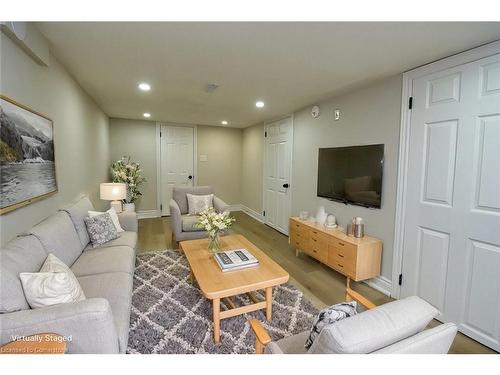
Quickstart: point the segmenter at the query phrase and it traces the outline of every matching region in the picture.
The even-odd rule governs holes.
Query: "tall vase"
[[[210,253],[215,253],[221,250],[220,243],[220,236],[218,232],[216,235],[212,237],[210,236],[209,238],[208,249]]]
[[[124,203],[123,208],[124,211],[135,212],[135,203]]]

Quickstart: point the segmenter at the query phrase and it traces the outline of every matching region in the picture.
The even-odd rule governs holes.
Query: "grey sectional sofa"
[[[135,213],[125,212],[118,215],[121,225],[125,231],[119,238],[94,249],[90,244],[84,221],[88,211],[95,209],[88,198],[84,198],[75,204],[64,208],[35,226],[26,233],[12,240],[0,249],[0,346],[12,340],[13,335],[28,335],[51,332],[70,337],[67,347],[69,353],[124,353],[127,347],[137,235],[137,218]],[[36,309],[30,309],[23,292],[19,277],[19,272],[38,272],[45,259],[49,253],[53,253],[71,268],[78,280],[86,296],[86,300],[74,303],[62,304]]]

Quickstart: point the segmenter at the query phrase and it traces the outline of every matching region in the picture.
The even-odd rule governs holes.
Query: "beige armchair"
[[[255,319],[249,321],[256,336],[256,353],[277,354],[365,354],[369,353],[380,354],[386,353],[417,354],[443,354],[447,353],[457,333],[457,326],[452,323],[443,324],[431,329],[425,330],[429,322],[439,314],[438,310],[418,297],[414,296],[388,303],[380,306],[376,306],[357,292],[347,288],[346,293],[347,301],[355,300],[368,310],[337,322],[323,329],[308,351],[304,345],[309,335],[309,330],[274,342],[259,321]]]
[[[207,237],[206,231],[193,225],[197,222],[197,216],[188,215],[188,203],[186,194],[203,195],[214,194],[212,186],[198,186],[196,187],[174,187],[172,198],[169,205],[170,209],[172,232],[172,243],[177,249],[179,241],[198,239]],[[228,205],[219,198],[214,195],[213,202],[214,209],[219,213],[227,211]]]

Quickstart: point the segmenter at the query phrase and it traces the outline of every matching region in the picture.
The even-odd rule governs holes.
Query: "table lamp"
[[[122,205],[121,200],[125,199],[127,194],[127,185],[124,183],[100,183],[100,200],[107,200],[111,201],[110,206],[114,208],[117,213],[122,212]]]

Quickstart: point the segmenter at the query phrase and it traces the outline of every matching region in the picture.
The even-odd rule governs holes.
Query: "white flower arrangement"
[[[113,182],[118,182],[127,184],[127,198],[125,199],[125,203],[134,203],[142,194],[139,189],[140,185],[147,181],[142,175],[142,171],[139,164],[131,161],[130,156],[126,157],[125,156],[120,159],[114,162],[111,167],[111,171]]]
[[[228,214],[230,212],[218,213],[212,208],[208,208],[200,213],[199,219],[195,225],[199,228],[202,228],[206,230],[210,239],[209,248],[210,251],[214,252],[220,249],[219,238],[220,233],[229,228],[234,223],[235,219]]]

